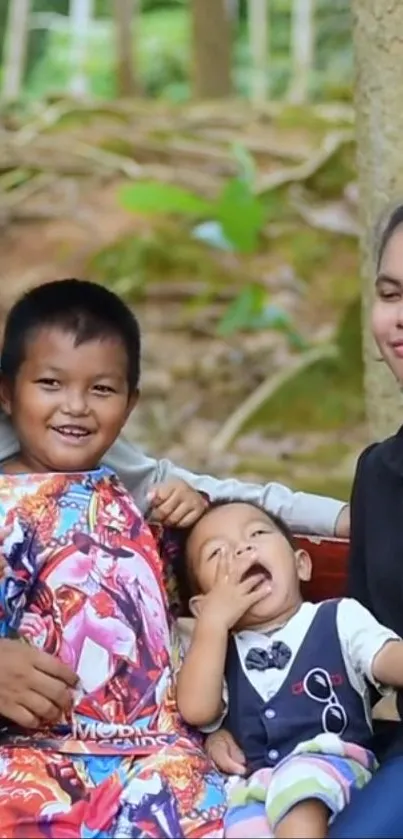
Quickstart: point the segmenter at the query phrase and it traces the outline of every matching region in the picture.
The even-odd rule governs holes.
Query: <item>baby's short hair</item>
[[[183,544],[184,560],[182,567],[185,570],[179,572],[178,577],[178,581],[182,598],[188,598],[190,595],[198,593],[198,587],[194,572],[188,560],[188,554],[187,549],[189,540],[193,531],[202,520],[206,517],[214,510],[236,504],[243,504],[253,508],[264,514],[267,518],[284,537],[294,552],[297,548],[296,541],[290,529],[283,519],[277,515],[270,513],[259,503],[241,498],[223,498],[211,501],[194,524],[185,531]]]
[[[281,517],[268,511],[264,506],[252,500],[246,500],[242,498],[223,498],[211,501],[207,507],[203,511],[195,523],[187,530],[186,537],[185,548],[193,530],[199,523],[204,518],[212,511],[219,508],[229,506],[236,504],[243,504],[253,508],[264,514],[274,525],[277,530],[282,534],[293,549],[296,550],[296,544],[295,539],[289,527]]]

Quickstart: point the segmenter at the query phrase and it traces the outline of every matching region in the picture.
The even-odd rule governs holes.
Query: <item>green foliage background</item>
[[[163,97],[175,101],[187,100],[190,92],[189,71],[191,59],[188,0],[142,0],[141,30],[136,39],[139,70],[144,90],[149,95]],[[352,59],[350,0],[318,0],[316,11],[316,67],[312,78],[311,93],[313,99],[349,99],[351,95]],[[38,97],[55,92],[63,92],[70,72],[68,57],[69,36],[67,32],[47,32],[35,28],[30,32],[27,74],[27,90],[30,96]],[[92,49],[90,48],[88,70],[94,95],[102,97],[114,96],[115,83],[113,65],[112,31],[110,23],[111,0],[96,0],[96,19],[105,24],[98,36],[94,29]],[[271,0],[270,84],[272,95],[280,98],[287,88],[290,76],[290,38],[291,0]],[[238,93],[246,96],[249,86],[250,68],[245,17],[246,5],[244,0],[240,4],[240,23],[235,32],[234,55],[234,77]],[[63,16],[68,14],[68,0],[32,0],[32,13],[53,12]],[[0,55],[3,47],[5,25],[9,0],[1,0],[0,5]]]

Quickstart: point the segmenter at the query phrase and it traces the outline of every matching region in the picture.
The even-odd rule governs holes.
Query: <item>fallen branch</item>
[[[353,132],[347,131],[332,132],[326,136],[320,149],[307,160],[297,166],[283,168],[262,176],[258,179],[257,194],[261,195],[288,184],[306,181],[320,170],[343,145],[353,142],[354,138]]]
[[[15,204],[18,218],[23,207],[19,180],[28,181],[40,174],[79,181],[89,176],[101,183],[106,179],[123,177],[132,180],[153,180],[185,187],[210,200],[218,196],[227,180],[237,174],[239,166],[233,153],[234,141],[239,141],[254,155],[257,174],[256,191],[259,196],[282,186],[303,184],[324,167],[332,165],[332,156],[337,154],[340,148],[353,141],[353,132],[348,128],[333,131],[333,120],[342,119],[346,125],[350,111],[340,113],[332,107],[311,108],[312,113],[323,119],[323,131],[332,126],[318,149],[311,153],[316,135],[307,135],[303,142],[282,143],[283,129],[277,134],[276,118],[287,110],[281,103],[269,103],[253,113],[245,103],[199,103],[184,107],[176,107],[148,102],[80,103],[69,100],[60,100],[39,111],[32,111],[26,124],[5,119],[0,124],[0,194],[16,191],[10,202]],[[321,207],[320,195],[316,206],[290,194],[289,201],[308,225],[318,227],[356,234],[343,207],[337,213],[329,206]],[[65,131],[53,129],[71,117]],[[276,227],[271,219],[270,236]]]
[[[257,136],[245,134],[244,131],[240,130],[236,132],[223,128],[204,128],[200,126],[197,136],[209,142],[231,145],[237,143],[247,149],[250,153],[270,158],[276,158],[282,160],[288,159],[298,163],[305,159],[306,155],[306,150],[290,145],[285,146],[280,140],[276,140],[267,136],[267,132],[255,130]]]
[[[203,299],[210,297],[216,302],[223,302],[227,303],[233,300],[242,288],[244,282],[244,278],[239,278],[238,284],[232,283],[230,287],[215,287],[214,289],[210,283],[192,280],[188,282],[181,282],[164,280],[160,282],[156,281],[147,284],[147,298],[156,299],[164,299],[180,301],[194,301],[199,297]]]
[[[222,454],[239,433],[248,420],[256,413],[259,408],[273,397],[281,387],[294,378],[301,372],[321,360],[338,358],[338,348],[333,345],[324,345],[308,351],[292,360],[287,368],[265,379],[245,400],[226,421],[210,445],[210,452],[214,454]]]
[[[336,201],[313,205],[305,201],[300,187],[296,185],[290,188],[289,195],[289,203],[309,226],[316,229],[343,235],[356,239],[360,236],[361,230],[358,220],[353,214],[347,202],[345,201]]]
[[[57,180],[57,176],[41,172],[33,176],[21,185],[9,191],[0,193],[1,197],[1,209],[9,210],[16,207],[38,193],[51,186]]]

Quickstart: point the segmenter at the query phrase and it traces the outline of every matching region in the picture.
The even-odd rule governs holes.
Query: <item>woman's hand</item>
[[[19,640],[0,639],[0,715],[22,727],[35,728],[44,723],[55,723],[72,705],[72,691],[77,684],[78,678],[76,674],[56,658]],[[4,541],[12,530],[3,526],[0,530],[0,551]],[[0,579],[3,578],[7,562],[0,552]]]
[[[7,565],[7,562],[1,551],[2,551],[2,547],[4,542],[11,533],[12,531],[12,525],[0,528],[0,581],[4,576]]]
[[[78,678],[76,674],[56,658],[32,647],[19,640],[1,639],[0,644],[0,714],[20,726],[30,728],[38,728],[43,722],[54,723],[72,706],[72,691],[77,684]]]
[[[246,769],[246,763],[244,754],[238,746],[230,733],[223,728],[207,736],[205,746],[207,753],[218,769],[227,774],[245,775]]]

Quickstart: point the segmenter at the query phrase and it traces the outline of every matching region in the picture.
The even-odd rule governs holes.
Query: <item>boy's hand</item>
[[[247,611],[268,595],[271,590],[271,585],[262,572],[249,573],[256,561],[254,551],[250,552],[249,556],[237,557],[225,550],[221,554],[217,563],[215,583],[211,590],[202,600],[200,619],[206,626],[218,626],[228,631],[234,627]]]
[[[147,495],[152,508],[153,518],[163,524],[170,526],[174,526],[184,528],[191,526],[200,516],[208,504],[206,499],[184,481],[180,479],[174,479],[157,486]]]
[[[224,729],[220,729],[207,736],[205,747],[208,755],[220,771],[230,775],[244,775],[246,771],[246,762],[244,754],[238,746],[230,733]]]

